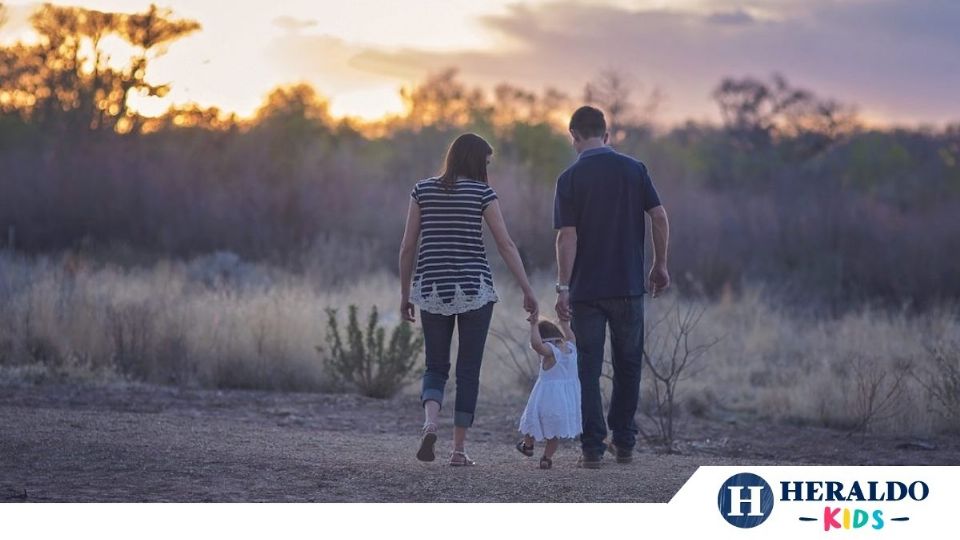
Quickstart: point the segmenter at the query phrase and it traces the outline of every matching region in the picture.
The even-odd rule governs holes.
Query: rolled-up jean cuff
[[[454,416],[454,425],[457,427],[462,427],[466,428],[472,426],[474,418],[474,414],[460,411],[455,411]]]
[[[425,404],[427,400],[428,401],[435,401],[442,406],[444,392],[441,390],[431,388],[427,388],[422,390],[421,397],[421,405]]]

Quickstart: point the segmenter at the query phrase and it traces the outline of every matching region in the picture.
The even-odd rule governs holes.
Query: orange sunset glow
[[[504,81],[537,91],[548,86],[575,94],[599,71],[613,68],[627,75],[640,88],[659,91],[662,97],[657,119],[670,123],[690,118],[716,121],[716,112],[708,94],[722,76],[780,72],[857,107],[866,123],[941,123],[960,116],[960,108],[948,88],[960,88],[956,67],[960,44],[948,27],[950,19],[908,2],[744,1],[722,0],[649,1],[415,1],[401,3],[366,0],[346,2],[295,0],[285,2],[193,0],[172,0],[159,6],[171,8],[175,16],[197,21],[203,29],[172,44],[165,55],[150,63],[148,79],[172,86],[165,98],[130,97],[130,106],[148,117],[160,114],[171,104],[195,103],[249,116],[272,87],[306,81],[329,99],[333,115],[374,119],[403,110],[398,90],[444,68],[457,67],[464,81],[490,88]],[[33,39],[28,19],[37,2],[7,1],[7,24],[0,28],[0,44]],[[145,9],[151,2],[135,0],[79,0],[70,4],[103,11],[133,12]],[[104,49],[119,56],[125,53],[120,39],[103,42]],[[909,33],[910,21],[933,23],[922,35]]]

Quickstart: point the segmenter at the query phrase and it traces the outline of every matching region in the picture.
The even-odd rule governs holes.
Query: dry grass
[[[336,391],[315,348],[325,342],[324,309],[359,305],[362,318],[369,306],[378,305],[386,328],[398,323],[396,277],[386,273],[369,274],[361,280],[325,279],[318,268],[297,275],[274,267],[247,263],[223,253],[184,262],[165,261],[149,268],[120,268],[93,264],[67,256],[30,259],[0,254],[0,379],[33,382],[64,380],[94,382],[137,380],[193,387],[323,391]],[[694,345],[720,339],[701,360],[700,368],[676,388],[684,414],[716,416],[745,414],[798,423],[919,435],[958,428],[957,414],[933,414],[942,407],[924,388],[944,369],[956,369],[958,358],[931,355],[930,350],[958,351],[960,325],[955,309],[938,309],[919,315],[863,310],[830,321],[795,315],[765,299],[760,289],[749,289],[745,294],[705,305],[705,312],[691,339]],[[519,295],[505,272],[497,272],[501,301],[495,312],[494,329],[513,332],[517,339],[490,338],[481,382],[482,400],[515,399],[527,390],[530,376],[521,370],[533,360],[523,343],[526,329]],[[535,279],[544,314],[552,314],[551,276],[544,274]],[[647,301],[647,320],[652,321],[673,301],[662,299]],[[404,391],[416,394],[416,383]]]

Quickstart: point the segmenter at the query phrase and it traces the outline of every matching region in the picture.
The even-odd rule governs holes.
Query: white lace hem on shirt
[[[411,290],[411,302],[420,306],[423,311],[446,316],[463,313],[481,308],[490,302],[498,302],[499,298],[494,288],[481,278],[479,289],[476,295],[468,296],[462,290],[459,284],[455,285],[454,297],[448,303],[442,300],[436,288],[436,284],[432,284],[430,293],[425,296],[420,279],[414,282]]]

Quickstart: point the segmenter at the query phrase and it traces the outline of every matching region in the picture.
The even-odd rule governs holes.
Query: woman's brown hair
[[[493,152],[492,147],[481,137],[473,133],[466,133],[456,138],[447,151],[444,170],[439,178],[442,185],[447,188],[452,188],[459,177],[463,177],[482,182],[488,184],[487,171],[487,159]]]

